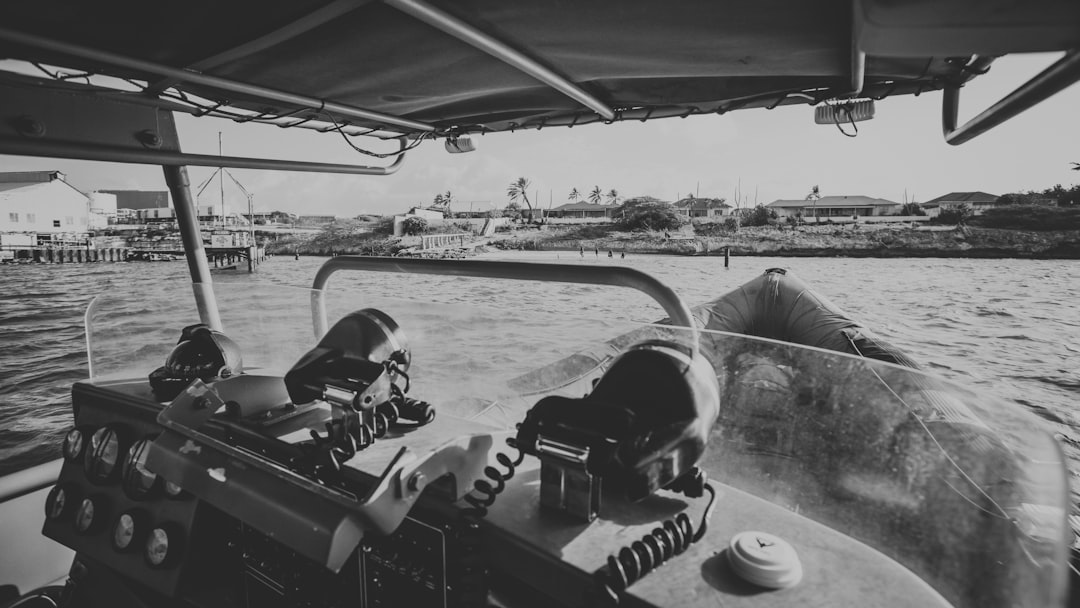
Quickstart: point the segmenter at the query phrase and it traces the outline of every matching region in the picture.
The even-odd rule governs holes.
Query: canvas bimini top
[[[64,87],[128,97],[195,114],[384,137],[426,138],[617,121],[646,120],[857,98],[876,99],[946,89],[945,130],[952,144],[975,135],[957,134],[956,109],[962,84],[989,69],[994,57],[1021,52],[1080,49],[1080,4],[1072,0],[1035,0],[1023,3],[977,0],[770,0],[657,2],[653,0],[588,1],[428,0],[299,0],[274,4],[252,0],[90,3],[65,0],[35,2],[9,2],[0,7],[0,57],[30,63],[36,71],[0,72],[0,82],[25,88]],[[1035,79],[1012,106],[994,111],[997,123],[1074,82],[1080,74],[1078,54],[1073,52]]]

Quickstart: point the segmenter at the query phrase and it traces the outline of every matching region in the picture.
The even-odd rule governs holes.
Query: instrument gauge
[[[140,510],[132,510],[121,513],[114,523],[111,541],[114,549],[121,552],[128,551],[138,546],[140,538],[145,535],[149,517]]]
[[[64,439],[62,452],[65,460],[72,461],[77,461],[83,456],[86,440],[86,435],[83,428],[74,427],[68,431]]]
[[[78,532],[86,534],[92,533],[97,531],[103,527],[103,523],[107,518],[107,513],[106,498],[99,496],[92,496],[83,499],[80,504],[75,514],[75,527]]]
[[[163,483],[160,477],[145,466],[152,438],[147,437],[134,443],[128,451],[124,461],[121,478],[123,487],[126,494],[134,500],[143,500],[149,498],[159,492]]]
[[[77,490],[69,484],[61,484],[53,487],[46,498],[45,509],[47,519],[51,521],[57,521],[70,518],[76,507],[79,503]]]
[[[169,524],[155,527],[149,532],[144,548],[144,556],[147,562],[151,567],[160,568],[169,566],[175,562],[180,552],[180,533],[177,527]]]
[[[122,451],[121,438],[117,429],[109,426],[98,429],[92,434],[85,450],[84,465],[84,470],[89,479],[95,483],[105,483],[114,479],[119,469],[120,459]]]

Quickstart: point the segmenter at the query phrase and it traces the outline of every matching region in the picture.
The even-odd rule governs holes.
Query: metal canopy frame
[[[38,36],[0,27],[0,40],[72,57],[91,60],[106,66],[128,69],[213,88],[228,92],[255,97],[267,101],[301,106],[317,112],[326,112],[355,119],[374,122],[389,128],[402,127],[408,132],[435,132],[435,127],[429,124],[304,95],[269,88],[178,68],[80,45]]]
[[[344,15],[369,2],[369,0],[336,0],[286,25],[240,45],[205,58],[187,66],[188,70],[204,71],[250,55],[279,43],[289,40]],[[174,79],[166,78],[150,84],[143,93],[150,95],[154,95],[180,82]]]
[[[338,0],[290,24],[233,48],[203,59],[184,68],[179,68],[97,49],[0,27],[0,40],[67,56],[95,61],[103,66],[127,69],[162,77],[149,83],[143,94],[154,96],[175,85],[186,82],[272,102],[300,106],[310,111],[377,123],[387,129],[410,133],[433,133],[438,130],[431,124],[300,94],[270,88],[211,75],[200,71],[221,65],[298,36],[366,4],[366,0]],[[575,100],[607,120],[613,120],[617,115],[612,108],[566,78],[522,52],[464,22],[420,0],[386,0],[387,4],[494,57]]]
[[[404,161],[405,151],[409,145],[404,137],[398,139],[399,149],[393,162],[386,166],[374,166],[289,160],[182,153],[178,141],[165,132],[164,116],[168,116],[168,127],[175,131],[171,110],[159,108],[140,96],[110,94],[104,95],[99,92],[41,87],[32,88],[0,82],[0,154],[6,154],[168,166],[183,165],[370,175],[389,175],[397,171]]]
[[[377,124],[382,128],[399,134],[400,148],[393,163],[385,167],[377,167],[236,157],[218,157],[148,149],[112,149],[89,142],[57,142],[46,139],[18,139],[2,142],[0,151],[11,154],[120,162],[159,164],[171,166],[186,165],[373,175],[389,175],[399,168],[408,145],[407,134],[439,134],[435,125],[323,99],[206,74],[201,71],[247,56],[310,31],[366,4],[366,0],[337,0],[295,21],[232,48],[180,68],[89,47],[0,27],[0,40],[68,57],[96,62],[103,68],[120,68],[158,77],[137,95],[155,100],[164,91],[183,82],[245,96],[268,102],[299,106],[305,111],[328,116],[335,124],[334,130],[346,133],[334,120],[333,115]],[[498,59],[577,101],[605,120],[616,119],[615,110],[570,81],[534,59],[470,25],[419,0],[388,0],[387,4]]]
[[[961,84],[951,83],[945,87],[943,96],[942,123],[945,140],[948,144],[957,145],[967,142],[1027,110],[1070,86],[1080,80],[1080,49],[1074,49],[1043,71],[961,126],[957,127]],[[967,64],[969,72],[982,59],[977,57]]]
[[[605,119],[610,120],[615,119],[615,112],[609,106],[570,81],[532,58],[468,24],[420,0],[383,0],[389,5],[460,40],[533,77],[542,83],[564,94],[592,110]]]

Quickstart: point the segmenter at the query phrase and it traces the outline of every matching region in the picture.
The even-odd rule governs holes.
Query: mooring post
[[[729,267],[730,259],[730,247],[725,247],[724,250],[724,267],[727,268]]]

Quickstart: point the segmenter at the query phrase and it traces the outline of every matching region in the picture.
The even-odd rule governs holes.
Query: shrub
[[[956,207],[942,210],[936,219],[937,222],[947,224],[962,224],[974,215],[972,208],[967,203],[962,203]]]
[[[1066,207],[1060,207],[1040,205],[1022,205],[989,209],[982,215],[972,219],[970,224],[982,227],[991,228],[1040,231],[1071,230],[1080,230],[1080,209],[1074,206]]]
[[[402,223],[402,230],[405,235],[419,235],[424,233],[427,229],[428,225],[427,220],[421,217],[413,216],[405,219]]]
[[[918,202],[909,202],[904,204],[903,204],[899,211],[896,215],[901,216],[925,216],[926,213]]]
[[[384,235],[393,235],[394,218],[390,216],[384,216],[374,221],[370,228],[373,233]]]
[[[663,203],[643,203],[628,209],[618,221],[619,227],[625,230],[676,230],[684,224],[683,220],[670,205]]]
[[[766,226],[770,224],[770,220],[774,220],[778,219],[778,215],[776,211],[768,208],[761,204],[744,213],[741,223],[744,226]]]

